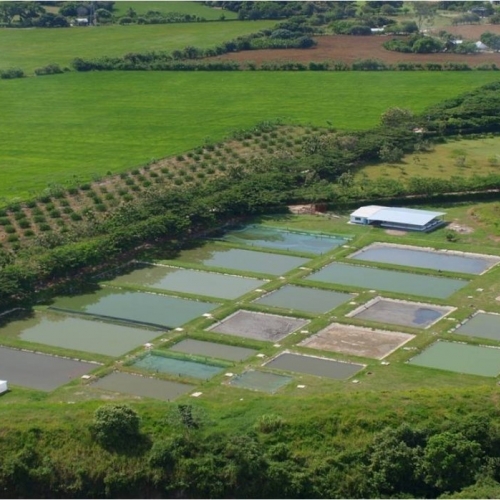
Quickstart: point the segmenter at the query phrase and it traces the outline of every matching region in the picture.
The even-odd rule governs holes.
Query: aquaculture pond
[[[123,290],[107,287],[85,295],[66,296],[56,298],[51,307],[58,309],[71,311],[109,318],[113,318],[129,322],[155,326],[161,328],[170,328],[177,327],[216,308],[217,304],[167,296],[158,294]]]
[[[491,313],[480,312],[468,320],[455,331],[458,334],[500,341],[500,315]]]
[[[349,258],[373,262],[402,265],[406,266],[463,273],[476,274],[481,274],[491,267],[500,262],[500,257],[449,251],[424,249],[413,247],[394,245],[382,243],[375,243],[349,256]]]
[[[361,319],[422,329],[428,328],[455,309],[452,307],[412,302],[400,301],[378,297],[351,312],[346,316]]]
[[[346,379],[363,369],[365,365],[343,362],[327,359],[291,353],[283,353],[278,356],[266,364],[267,367],[311,375],[336,379]]]
[[[251,278],[178,268],[143,264],[137,263],[120,275],[113,279],[111,283],[118,286],[128,284],[192,294],[210,296],[225,299],[232,299],[247,293],[264,284],[266,281]]]
[[[188,338],[180,341],[168,349],[175,352],[180,352],[210,358],[217,358],[232,361],[241,361],[251,356],[257,352],[256,350],[252,349],[213,342],[203,341]]]
[[[196,386],[177,382],[163,380],[120,372],[114,372],[96,381],[92,386],[100,389],[143,397],[146,397],[168,401],[172,400],[193,390]]]
[[[207,329],[215,332],[266,341],[278,341],[293,332],[305,326],[310,321],[302,319],[272,314],[240,310]]]
[[[98,364],[32,352],[18,350],[4,347],[0,347],[0,379],[7,380],[9,384],[22,386],[43,391],[51,391],[97,368]]]
[[[270,306],[289,309],[295,309],[315,313],[325,313],[352,299],[353,295],[345,293],[290,285],[287,285],[262,297],[254,301],[255,303]]]
[[[271,393],[275,392],[292,381],[292,377],[265,372],[249,370],[241,374],[234,376],[229,383],[233,386],[259,391]]]
[[[500,349],[480,346],[476,346],[453,342],[437,341],[418,355],[409,361],[410,364],[425,367],[446,370],[460,373],[492,377],[496,377],[500,372]]]
[[[310,260],[308,259],[299,257],[240,249],[230,248],[214,243],[209,243],[197,249],[183,251],[178,260],[186,262],[190,262],[207,266],[235,270],[252,272],[273,275],[281,275],[297,267],[302,266]]]
[[[131,366],[154,372],[167,373],[181,377],[186,376],[206,380],[216,375],[224,370],[224,367],[186,360],[178,359],[151,354],[149,354],[135,362]]]
[[[27,319],[13,321],[0,329],[0,336],[14,336],[22,340],[66,349],[100,354],[110,356],[119,356],[151,340],[159,335],[158,330],[150,330],[98,321],[85,319],[58,314],[37,312],[34,316]]]
[[[437,298],[446,298],[466,285],[468,281],[456,279],[428,276],[396,271],[378,269],[335,262],[310,275],[305,279],[323,282],[356,287]]]
[[[316,254],[322,254],[346,243],[347,240],[343,238],[329,235],[290,231],[286,229],[259,225],[250,225],[243,228],[229,231],[221,238],[228,242],[254,246],[259,247],[267,247],[282,250],[311,253]]]

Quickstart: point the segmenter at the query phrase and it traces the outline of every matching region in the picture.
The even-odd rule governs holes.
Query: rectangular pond
[[[264,284],[265,281],[256,279],[194,270],[137,263],[132,266],[121,275],[114,278],[111,283],[117,285],[129,284],[178,292],[209,296],[225,299],[233,299],[247,293]]]
[[[274,254],[270,253],[239,249],[229,248],[212,243],[196,249],[192,250],[183,251],[179,259],[185,262],[191,262],[207,266],[273,275],[281,275],[293,269],[304,265],[309,259],[287,255]]]
[[[476,346],[452,342],[438,341],[407,362],[413,365],[444,370],[466,374],[495,377],[500,373],[500,349],[480,346]]]
[[[255,354],[257,351],[253,349],[246,348],[213,342],[203,341],[192,339],[184,339],[168,349],[175,352],[180,352],[210,358],[217,358],[232,361],[241,361]]]
[[[469,283],[463,280],[420,275],[404,272],[379,269],[334,262],[328,265],[319,271],[309,275],[306,279],[329,283],[398,293],[415,295],[445,299]]]
[[[222,239],[229,242],[260,247],[265,247],[288,251],[305,252],[316,254],[322,254],[346,243],[347,240],[343,238],[329,235],[290,231],[285,229],[259,225],[250,225],[243,228],[229,231],[225,234]]]
[[[7,380],[9,384],[22,386],[43,391],[51,391],[65,384],[90,372],[95,369],[100,365],[94,363],[86,362],[38,353],[23,351],[4,347],[0,347],[0,379]]]
[[[334,379],[347,379],[365,367],[366,365],[350,363],[304,355],[291,353],[282,353],[267,363],[266,366],[271,368],[295,372]]]
[[[159,332],[155,330],[150,330],[61,315],[52,313],[37,313],[31,318],[13,321],[0,329],[0,335],[15,336],[25,341],[38,343],[66,349],[100,354],[114,357],[119,356],[159,336]]]
[[[207,329],[215,332],[266,341],[278,341],[295,331],[305,326],[310,321],[302,319],[278,315],[263,313],[240,310]]]
[[[377,297],[346,315],[346,316],[366,320],[411,327],[415,328],[424,329],[428,328],[454,310],[454,307],[395,300]]]
[[[254,303],[275,307],[290,309],[295,309],[308,312],[317,313],[325,313],[352,299],[353,295],[345,293],[290,285],[286,285],[254,301]]]
[[[352,355],[378,359],[382,359],[415,337],[416,336],[404,333],[378,330],[350,325],[335,323],[329,324],[329,326],[301,342],[300,346],[322,350],[332,351]]]
[[[222,372],[224,367],[212,365],[186,360],[177,359],[153,354],[149,354],[135,362],[131,366],[154,372],[166,373],[182,377],[186,376],[206,380]]]
[[[51,307],[58,309],[93,315],[99,317],[123,320],[127,322],[149,325],[161,328],[175,328],[215,309],[219,305],[211,303],[166,296],[157,294],[116,289],[111,287],[100,289],[93,293],[80,295],[57,297]]]
[[[251,370],[248,370],[241,374],[235,376],[230,380],[229,384],[236,387],[271,393],[275,392],[292,381],[292,377]]]
[[[500,314],[480,312],[474,316],[456,329],[454,333],[470,336],[500,341]]]
[[[193,385],[163,380],[120,372],[115,372],[100,379],[91,386],[108,391],[122,393],[137,396],[158,399],[166,401],[170,401],[193,390],[196,386]]]
[[[374,243],[349,256],[349,258],[367,261],[439,270],[472,274],[481,274],[493,266],[500,262],[500,257],[485,255],[442,250],[424,249],[416,247],[382,243]]]

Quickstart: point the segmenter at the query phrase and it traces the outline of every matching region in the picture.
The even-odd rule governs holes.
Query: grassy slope
[[[499,78],[496,74],[487,72],[469,73],[363,73],[286,73],[282,72],[234,73],[221,72],[209,73],[125,73],[105,73],[75,74],[0,82],[0,100],[3,104],[0,130],[3,140],[0,149],[2,176],[5,181],[0,184],[0,197],[27,196],[31,190],[42,190],[51,182],[71,181],[75,174],[88,180],[93,174],[122,171],[152,159],[178,153],[201,144],[207,136],[218,141],[235,129],[249,127],[260,121],[281,117],[288,121],[324,125],[329,119],[339,129],[360,129],[374,126],[384,110],[391,106],[403,106],[419,112],[429,105]]]
[[[126,14],[129,8],[134,9],[138,15],[144,14],[148,11],[158,11],[162,13],[167,13],[172,12],[199,16],[208,20],[218,20],[222,13],[228,19],[237,19],[237,13],[226,10],[220,10],[208,7],[196,2],[190,1],[120,1],[115,3],[113,14],[121,16]]]
[[[492,137],[479,139],[458,141],[452,140],[445,144],[438,144],[431,152],[406,155],[400,163],[394,164],[383,163],[363,168],[357,175],[358,179],[365,178],[373,179],[383,177],[404,181],[411,177],[418,177],[449,178],[453,176],[459,176],[486,175],[492,173],[497,173],[500,169],[500,156],[499,151],[500,137]]]
[[[81,27],[50,29],[0,29],[0,46],[10,48],[0,52],[0,68],[19,67],[30,73],[37,67],[52,63],[57,63],[66,67],[75,57],[92,58],[104,56],[119,56],[129,52],[143,52],[153,50],[166,50],[182,49],[187,46],[210,47],[244,34],[252,33],[275,25],[276,21],[227,22],[167,24],[163,25],[103,26],[96,28]]]

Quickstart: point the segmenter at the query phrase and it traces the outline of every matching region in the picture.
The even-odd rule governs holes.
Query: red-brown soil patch
[[[387,50],[381,45],[392,37],[386,36],[364,36],[328,35],[315,38],[319,45],[310,49],[271,49],[248,51],[226,54],[212,59],[221,60],[231,60],[241,62],[252,62],[259,64],[266,62],[291,61],[305,63],[327,61],[341,61],[347,63],[351,63],[359,59],[377,59],[387,63],[394,64],[399,62],[428,63],[443,63],[447,62],[466,63],[472,66],[495,63],[500,65],[500,53],[484,53],[471,55],[449,54],[407,54]],[[487,31],[485,25],[480,26],[460,26],[456,28],[474,28],[479,27],[484,29],[480,33]]]
[[[466,25],[448,26],[441,28],[444,30],[455,35],[461,35],[465,39],[474,41],[478,41],[481,34],[488,31],[496,34],[500,34],[500,25],[484,24],[477,25]],[[440,31],[435,29],[432,31]]]

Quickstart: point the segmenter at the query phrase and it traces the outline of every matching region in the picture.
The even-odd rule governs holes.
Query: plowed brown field
[[[358,36],[335,35],[317,37],[318,46],[310,49],[299,49],[257,50],[226,54],[213,59],[222,60],[230,60],[242,62],[253,62],[257,64],[265,62],[292,61],[305,63],[331,60],[351,63],[358,59],[377,59],[390,64],[401,62],[428,63],[442,63],[449,62],[466,63],[473,66],[489,63],[500,65],[500,53],[484,53],[471,55],[449,54],[407,54],[387,50],[381,45],[391,38],[386,36]],[[481,33],[491,28],[490,26],[477,26],[482,29]],[[461,26],[455,28],[476,28],[476,26]]]

